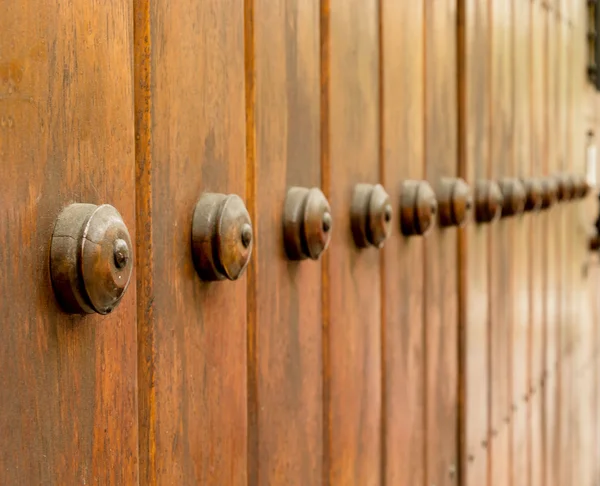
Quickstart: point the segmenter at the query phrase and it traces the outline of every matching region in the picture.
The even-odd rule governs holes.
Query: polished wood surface
[[[191,259],[191,219],[196,202],[204,191],[238,194],[244,200],[246,192],[246,114],[244,30],[244,5],[242,0],[190,2],[135,2],[136,48],[144,53],[138,60],[135,85],[142,91],[136,109],[137,127],[138,205],[146,210],[138,215],[139,242],[138,251],[144,264],[138,268],[138,324],[140,409],[140,482],[146,484],[245,484],[247,480],[247,378],[246,341],[247,289],[246,275],[234,282],[205,283],[199,279]]]
[[[600,476],[599,357],[598,255],[587,250],[599,204],[595,187],[586,198],[556,203],[549,209],[478,225],[471,216],[463,229],[437,227],[427,236],[402,236],[399,223],[401,186],[407,179],[422,180],[437,188],[444,177],[463,177],[473,190],[478,180],[586,174],[592,150],[600,138],[600,97],[587,78],[587,6],[584,0],[271,0],[11,2],[0,0],[0,319],[4,327],[1,388],[0,484],[352,485],[593,486]],[[60,210],[71,202],[108,203],[120,210],[135,246],[135,271],[124,301],[108,316],[69,316],[59,308],[52,293],[48,255],[54,222]],[[198,277],[191,255],[191,219],[197,199],[206,191],[238,195],[245,203],[253,224],[253,254],[247,271],[237,281],[205,282]],[[331,245],[318,260],[291,262],[284,251],[282,221],[286,193],[293,186],[319,187],[329,199],[333,220]],[[357,249],[350,230],[351,191],[357,183],[383,184],[394,210],[391,235],[382,249]]]
[[[406,485],[423,484],[425,461],[425,408],[424,315],[425,289],[423,269],[424,240],[421,236],[402,237],[398,223],[393,226],[392,235],[383,250],[383,329],[382,333],[383,367],[383,449],[382,466],[385,484]],[[424,179],[424,131],[423,8],[419,2],[401,2],[386,0],[380,8],[382,78],[381,107],[382,132],[381,139],[382,179],[390,195],[395,211],[399,211],[401,182],[406,179],[419,180]],[[401,29],[396,27],[401,23],[405,26]],[[399,111],[398,106],[406,107]]]
[[[9,1],[0,2],[0,215],[0,302],[3,344],[0,350],[0,399],[3,411],[0,421],[0,483],[8,485],[27,484],[134,484],[138,483],[136,355],[136,296],[134,283],[114,312],[107,316],[70,316],[60,309],[54,297],[49,274],[50,240],[58,213],[71,202],[110,204],[118,209],[135,240],[134,118],[132,56],[132,11],[129,2],[97,2]]]

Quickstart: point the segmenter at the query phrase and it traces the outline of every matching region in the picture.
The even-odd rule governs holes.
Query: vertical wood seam
[[[253,257],[247,271],[247,400],[247,477],[248,485],[256,485],[259,481],[259,441],[258,418],[258,382],[257,339],[256,294],[259,245],[255,245]],[[258,234],[258,224],[256,201],[256,169],[255,84],[256,78],[255,67],[254,0],[244,0],[244,63],[245,67],[246,149],[246,194],[247,208],[254,226],[254,235]]]
[[[330,0],[321,0],[320,7],[320,103],[321,169],[321,182],[322,190],[326,197],[330,198],[331,189],[330,158],[330,125],[329,102],[330,78]],[[323,471],[323,485],[329,485],[331,478],[331,391],[330,387],[331,377],[330,336],[330,298],[329,269],[330,261],[328,252],[325,252],[322,258],[322,320],[323,400],[322,424],[323,430],[323,459],[322,463]]]
[[[133,3],[134,53],[134,91],[136,183],[135,188],[136,220],[136,280],[137,302],[137,377],[138,443],[139,468],[138,481],[156,485],[156,400],[154,367],[156,354],[154,323],[154,309],[152,219],[152,140],[151,136],[152,120],[152,41],[150,17],[150,0],[140,0]]]
[[[381,484],[386,485],[387,453],[387,443],[386,439],[387,421],[386,386],[386,291],[385,254],[385,248],[379,253],[380,261],[380,284],[381,288],[380,305],[380,312],[381,334],[380,338],[381,366],[381,406],[380,429],[380,470]],[[378,87],[379,85],[379,145],[378,149],[379,153],[379,168],[381,185],[385,186],[386,180],[385,175],[385,123],[384,108],[385,104],[384,81],[384,56],[383,9],[383,0],[379,0],[378,5],[378,14],[377,18],[378,24],[379,74]]]

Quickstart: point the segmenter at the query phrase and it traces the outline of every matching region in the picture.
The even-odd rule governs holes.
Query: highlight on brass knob
[[[434,227],[438,209],[438,205],[434,191],[426,181],[420,180],[404,180],[401,187],[400,204],[400,227],[401,231],[405,236],[418,235],[425,235]]]
[[[522,182],[526,195],[524,210],[527,211],[535,211],[540,209],[542,205],[543,195],[543,190],[542,185],[540,180],[536,178],[524,178]]]
[[[75,203],[65,208],[58,216],[52,237],[50,255],[50,273],[53,288],[58,301],[66,312],[74,314],[108,314],[118,305],[129,284],[133,268],[133,250],[129,232],[118,211],[110,205],[100,205]]]
[[[457,178],[445,178],[440,181],[436,192],[438,204],[439,221],[441,226],[463,226],[466,222],[473,205],[473,198],[469,186],[463,179]]]
[[[235,280],[241,276],[249,263],[253,246],[253,231],[250,217],[242,199],[236,195],[229,195],[213,193],[204,193],[196,204],[192,221],[192,254],[194,263],[199,276],[206,281],[212,281],[228,279]]]
[[[503,196],[503,200],[502,217],[506,217],[516,215],[522,213],[524,209],[526,200],[526,193],[522,184],[518,179],[510,178],[503,178],[498,183]]]
[[[550,177],[545,177],[541,179],[542,195],[542,200],[541,209],[544,210],[549,208],[556,202],[557,198],[557,184],[554,178]]]
[[[482,223],[489,223],[494,221],[499,218],[502,210],[503,200],[502,192],[496,182],[489,180],[480,180],[476,182],[475,189],[475,213],[476,221]]]
[[[351,205],[351,229],[356,246],[360,248],[365,248],[370,245],[381,248],[391,232],[391,225],[393,214],[392,208],[388,194],[381,185],[361,184],[357,184],[354,189]]]
[[[563,173],[555,175],[557,186],[557,197],[558,201],[565,202],[570,200],[574,198],[575,194],[575,185],[573,180],[570,175]]]
[[[287,193],[284,207],[283,222],[283,236],[285,249],[289,259],[294,260],[312,259],[316,260],[328,246],[331,238],[332,222],[331,210],[327,199],[319,188],[291,187]]]

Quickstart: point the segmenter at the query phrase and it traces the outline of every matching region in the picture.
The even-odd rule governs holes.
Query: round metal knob
[[[365,248],[370,245],[381,248],[391,232],[391,224],[393,213],[388,194],[381,185],[361,184],[357,184],[354,189],[351,206],[351,229],[355,243],[360,248]]]
[[[426,181],[418,180],[406,180],[402,182],[400,201],[400,228],[402,233],[407,236],[416,235],[426,235],[434,226],[438,209],[438,205],[434,191]]]
[[[287,193],[284,207],[283,222],[283,236],[285,249],[289,259],[294,260],[312,259],[316,260],[328,246],[331,238],[332,226],[332,219],[330,206],[326,198],[319,188],[313,188],[291,187]]]
[[[444,178],[439,183],[437,193],[439,221],[441,226],[463,226],[466,222],[473,206],[473,198],[469,186],[463,179],[457,178]]]
[[[578,175],[574,175],[573,178],[575,185],[575,199],[582,199],[586,197],[590,190],[590,187],[585,176],[580,174]]]
[[[499,181],[499,186],[503,196],[504,201],[502,211],[502,217],[506,217],[516,215],[522,213],[525,207],[526,195],[525,189],[518,179],[510,178],[504,178]]]
[[[489,180],[479,180],[475,186],[475,215],[477,222],[484,223],[489,223],[494,221],[499,218],[502,210],[503,200],[502,192],[496,182]]]
[[[555,176],[557,184],[557,199],[562,202],[570,201],[575,195],[575,185],[573,180],[570,175],[562,173]]]
[[[51,245],[50,258],[50,271],[53,288],[58,301],[66,312],[77,314],[91,313],[108,314],[117,306],[129,284],[133,266],[133,250],[129,232],[118,211],[110,205],[72,204],[64,209],[59,215],[55,224]]]
[[[242,275],[249,262],[253,246],[253,232],[249,214],[242,200],[236,195],[230,195],[211,193],[204,193],[196,204],[192,221],[192,255],[196,269],[201,278],[206,281],[213,281],[226,279],[235,280]]]
[[[550,177],[546,177],[541,179],[542,195],[542,200],[541,209],[544,210],[549,208],[556,202],[557,198],[557,184],[554,178]]]
[[[524,210],[527,211],[535,211],[541,208],[542,204],[543,196],[543,190],[542,185],[540,180],[536,178],[524,178],[522,182],[526,195]]]

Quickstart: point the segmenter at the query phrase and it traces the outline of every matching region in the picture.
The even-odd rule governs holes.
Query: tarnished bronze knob
[[[331,238],[332,222],[331,209],[326,198],[319,188],[311,188],[293,187],[288,190],[284,206],[283,223],[283,236],[286,253],[291,260],[301,260],[309,258],[314,260],[318,259],[321,254],[328,246]]]
[[[503,196],[503,200],[502,217],[506,217],[516,215],[522,213],[525,207],[526,195],[524,187],[518,179],[510,178],[504,178],[499,181],[499,186]]]
[[[243,201],[236,195],[230,195],[211,193],[204,193],[200,198],[195,207],[192,223],[192,253],[195,266],[198,273],[203,280],[210,281],[227,279],[236,280],[241,276],[249,262],[253,246],[253,231],[249,215]]]
[[[496,182],[489,180],[480,180],[476,182],[475,189],[475,215],[477,222],[484,223],[489,223],[499,218],[502,210],[503,200],[502,192]]]
[[[438,185],[436,193],[438,204],[439,221],[441,226],[462,226],[466,223],[473,205],[473,197],[470,189],[468,185],[463,179],[457,178],[443,178]]]
[[[50,271],[52,283],[57,299],[65,311],[75,314],[93,313],[108,314],[117,306],[129,284],[133,266],[133,250],[129,232],[118,211],[110,205],[72,204],[64,209],[59,215],[55,224],[51,245],[50,258]]]
[[[557,198],[557,184],[554,178],[550,177],[545,177],[541,179],[542,195],[542,200],[541,209],[545,210],[552,206],[556,202]]]
[[[406,180],[402,183],[400,199],[400,225],[401,231],[405,236],[418,235],[425,235],[434,227],[437,214],[438,206],[435,194],[432,188],[426,181],[420,180]]]
[[[590,187],[585,176],[580,174],[578,175],[574,175],[573,178],[575,186],[575,199],[581,199],[586,197],[590,190]]]
[[[543,190],[542,185],[540,180],[536,178],[523,178],[522,182],[526,195],[524,210],[527,211],[535,211],[540,209],[542,205],[543,195]]]
[[[571,176],[564,173],[555,175],[557,186],[557,199],[562,202],[570,201],[575,195],[575,185],[573,180]]]
[[[381,248],[391,232],[391,224],[393,212],[389,197],[387,193],[381,185],[361,184],[357,184],[354,189],[351,206],[351,229],[355,243],[360,248],[365,248],[370,245]]]

